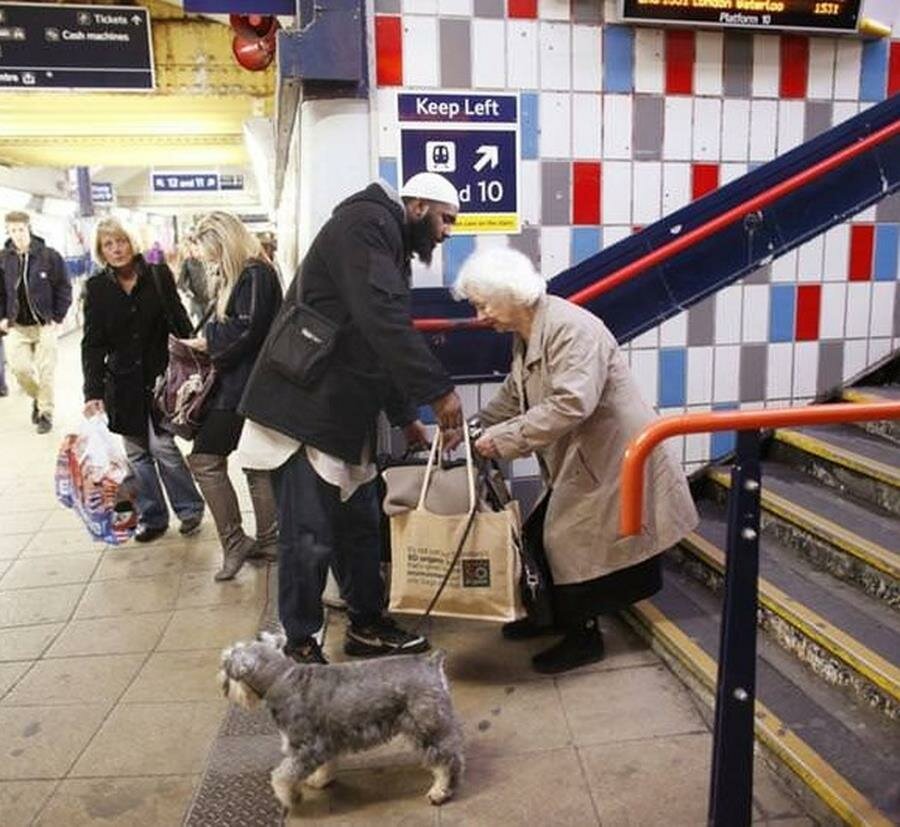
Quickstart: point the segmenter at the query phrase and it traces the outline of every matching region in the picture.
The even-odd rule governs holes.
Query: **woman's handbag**
[[[201,426],[206,405],[215,386],[216,380],[216,371],[209,356],[188,346],[170,333],[168,340],[169,361],[166,370],[157,380],[154,390],[154,403],[161,416],[161,428],[190,441],[195,437]]]

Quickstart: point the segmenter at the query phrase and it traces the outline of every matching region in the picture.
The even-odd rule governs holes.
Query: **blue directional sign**
[[[152,91],[155,85],[148,9],[131,6],[68,5],[0,2],[0,90],[62,89],[140,91]]]
[[[112,182],[99,182],[91,181],[91,199],[94,204],[110,204],[114,203],[115,197],[114,188]]]
[[[460,195],[460,212],[456,225],[458,231],[469,233],[518,233],[520,229],[518,168],[519,147],[518,96],[513,94],[455,93],[430,92],[398,93],[398,117],[400,124],[400,179],[404,182],[418,172],[427,171],[440,173],[453,182]]]

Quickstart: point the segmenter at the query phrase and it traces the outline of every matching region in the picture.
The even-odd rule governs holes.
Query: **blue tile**
[[[686,348],[662,348],[659,353],[659,408],[684,406],[686,397]]]
[[[600,228],[590,227],[573,227],[571,233],[571,265],[575,265],[599,252],[602,248],[602,236]]]
[[[520,120],[520,131],[521,151],[523,159],[535,159],[539,157],[539,99],[537,93],[529,92],[522,92],[520,96],[520,105],[521,109]]]
[[[422,422],[423,424],[428,425],[436,424],[436,420],[432,408],[428,405],[418,407],[418,417]]]
[[[889,40],[885,39],[863,41],[863,45],[860,78],[860,100],[867,101],[880,101],[885,99],[887,82]]]
[[[605,92],[632,92],[634,85],[634,33],[631,27],[613,25],[603,28],[603,87]]]
[[[711,459],[715,460],[735,450],[736,444],[736,431],[720,431],[711,434]],[[713,410],[736,410],[739,406],[735,403],[717,403],[712,406]]]
[[[876,227],[873,278],[877,281],[895,281],[898,277],[898,250],[900,250],[900,225],[894,224],[883,224]]]
[[[475,249],[475,236],[453,235],[442,244],[443,272],[443,284],[449,287],[454,283],[463,263]]]
[[[794,329],[796,294],[795,285],[774,285],[771,287],[770,300],[769,342],[783,342],[794,341]]]
[[[396,189],[398,188],[398,179],[397,158],[381,157],[379,160],[379,177]]]

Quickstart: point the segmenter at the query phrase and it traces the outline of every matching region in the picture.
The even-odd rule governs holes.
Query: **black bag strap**
[[[201,331],[205,324],[209,321],[216,309],[217,300],[214,297],[210,302],[196,326],[193,328],[192,333],[196,336]]]

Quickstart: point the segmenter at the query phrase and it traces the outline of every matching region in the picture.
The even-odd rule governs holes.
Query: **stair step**
[[[842,581],[851,582],[871,596],[881,600],[896,609],[900,609],[900,525],[895,515],[849,496],[835,498],[833,490],[821,485],[802,472],[775,460],[763,460],[762,465],[762,486],[761,495],[763,532],[776,537],[785,545]],[[723,468],[711,468],[706,475],[714,484],[709,491],[718,501],[724,501],[731,486],[730,472]]]
[[[822,483],[843,493],[847,491],[864,500],[872,502],[893,513],[900,515],[900,446],[848,425],[829,425],[810,428],[777,429],[769,447],[768,456],[794,465]]]
[[[769,761],[792,777],[794,789],[820,809],[827,808],[826,818],[837,816],[844,824],[885,826],[900,822],[900,802],[897,795],[897,780],[900,776],[900,755],[897,750],[898,725],[828,684],[809,680],[808,672],[782,649],[759,636],[755,728],[758,743],[763,747]],[[715,690],[721,602],[703,587],[677,571],[666,570],[664,589],[651,599],[632,606],[626,616],[683,679],[709,703]]]
[[[900,621],[890,609],[816,570],[806,561],[794,555],[771,537],[761,537],[759,553],[760,566],[759,597],[764,627],[780,645],[794,654],[826,681],[846,687],[865,702],[884,711],[889,718],[900,719],[900,668],[893,661],[900,653]],[[688,569],[715,590],[720,591],[725,567],[725,550],[727,531],[727,511],[719,504],[704,499],[698,505],[701,515],[700,527],[680,544],[688,556],[683,560]]]
[[[885,385],[883,386],[860,386],[844,389],[842,393],[842,401],[860,404],[894,401],[900,401],[900,385]],[[893,420],[857,423],[857,426],[873,434],[900,445],[900,420]]]

